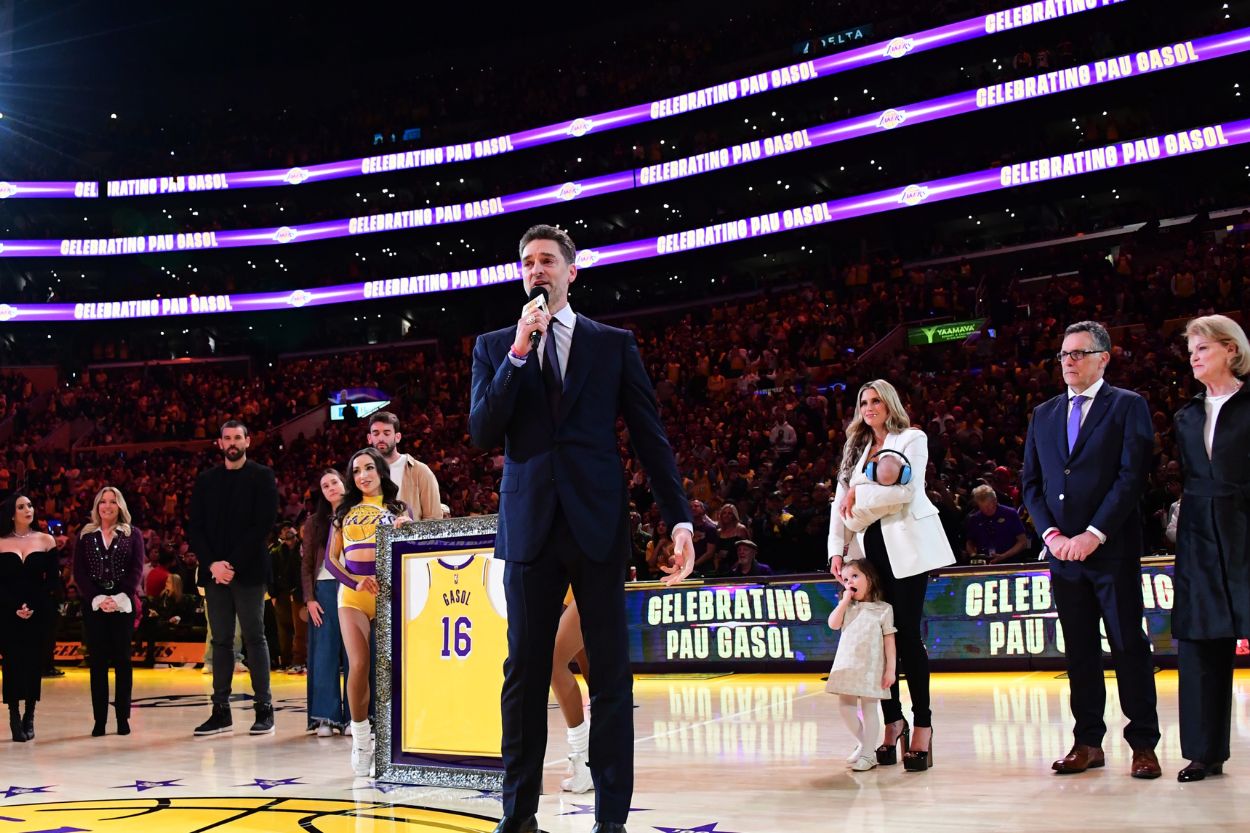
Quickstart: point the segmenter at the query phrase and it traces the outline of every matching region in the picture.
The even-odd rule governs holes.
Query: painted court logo
[[[585,268],[596,265],[600,258],[600,253],[591,249],[585,249],[578,252],[575,261],[578,268]]]
[[[917,205],[927,199],[929,195],[929,190],[927,186],[919,185],[908,185],[901,193],[898,199],[899,203],[911,206]]]
[[[909,37],[898,37],[891,40],[884,49],[884,56],[891,58],[898,58],[904,56],[914,49],[915,43],[913,39]]]
[[[18,309],[7,304],[0,304],[0,322],[6,322],[16,317],[19,313]]]
[[[190,833],[209,830],[226,833],[262,830],[278,833],[336,832],[355,830],[403,830],[407,833],[489,832],[497,822],[470,814],[369,800],[344,800],[274,796],[260,797],[141,797],[104,800],[5,805],[0,813],[0,822],[18,822],[6,825],[18,833],[26,831],[130,831],[141,829],[149,833]],[[143,792],[145,788],[158,789],[166,782],[138,782],[126,786]],[[271,782],[258,781],[255,786],[265,790]]]
[[[276,230],[273,236],[274,241],[281,244],[291,242],[298,236],[299,232],[295,229],[285,226]]]
[[[591,131],[595,125],[594,121],[589,118],[578,118],[571,123],[566,132],[573,137],[580,137]]]
[[[567,182],[557,191],[557,197],[562,200],[567,201],[574,199],[581,195],[583,188],[580,183],[571,182]]]
[[[5,199],[10,197],[17,193],[18,187],[9,182],[0,182],[0,199]]]
[[[285,174],[283,180],[288,184],[297,185],[302,183],[309,178],[310,172],[306,169],[299,167],[294,167]]]
[[[877,127],[888,130],[896,127],[904,122],[906,118],[906,111],[891,108],[883,112],[878,120]]]

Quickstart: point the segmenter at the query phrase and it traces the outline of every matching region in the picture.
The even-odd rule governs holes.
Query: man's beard
[[[230,447],[223,452],[226,459],[232,461],[236,461],[240,459],[244,456],[244,450],[236,447]]]
[[[395,453],[397,443],[388,443],[381,441],[374,444],[374,448],[385,458],[388,458]]]

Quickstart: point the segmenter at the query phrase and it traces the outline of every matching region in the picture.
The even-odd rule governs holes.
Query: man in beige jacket
[[[413,520],[441,519],[446,515],[441,502],[439,485],[432,470],[425,464],[408,454],[398,452],[398,445],[402,438],[399,421],[392,412],[378,411],[369,416],[368,443],[381,454],[389,465],[391,478],[399,487],[399,497],[407,506]]]

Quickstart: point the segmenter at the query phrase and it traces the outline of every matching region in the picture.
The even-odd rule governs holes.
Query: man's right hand
[[[530,337],[532,332],[546,333],[550,320],[551,315],[542,309],[534,309],[523,313],[517,323],[516,336],[511,349],[513,354],[520,357],[527,356],[531,350]]]
[[[310,618],[315,626],[321,627],[323,623],[322,615],[324,611],[321,605],[317,601],[313,600],[308,602],[306,606]]]
[[[232,566],[229,562],[221,561],[215,561],[210,566],[210,573],[216,582],[220,584],[229,584],[232,580],[234,576],[234,570]]]

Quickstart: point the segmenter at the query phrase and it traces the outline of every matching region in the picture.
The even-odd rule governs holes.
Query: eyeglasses
[[[1075,350],[1071,351],[1062,351],[1054,355],[1057,362],[1063,362],[1066,358],[1070,358],[1077,362],[1081,361],[1088,356],[1108,352],[1105,350]]]

